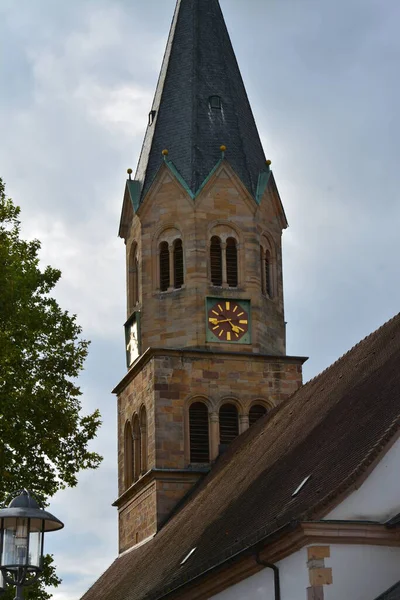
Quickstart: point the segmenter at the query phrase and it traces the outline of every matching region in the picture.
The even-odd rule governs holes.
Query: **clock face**
[[[250,343],[250,302],[247,300],[239,300],[207,298],[207,341],[213,342],[244,343]]]
[[[140,355],[140,334],[139,321],[140,313],[135,313],[128,321],[125,326],[126,351],[127,359],[127,367],[129,368],[135,361]]]

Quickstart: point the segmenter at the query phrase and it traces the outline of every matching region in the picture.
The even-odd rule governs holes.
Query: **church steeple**
[[[130,169],[125,191],[120,230],[126,245],[127,281],[127,302],[126,343],[128,372],[114,391],[118,394],[119,482],[119,519],[121,552],[152,537],[191,488],[211,468],[220,450],[270,409],[291,395],[301,385],[301,358],[286,356],[281,237],[287,223],[269,163],[264,153],[218,0],[178,0],[136,176],[132,181]]]
[[[255,197],[260,174],[267,170],[264,153],[238,65],[218,0],[178,0],[152,108],[149,117],[149,122],[135,178],[141,185],[141,200],[146,195],[162,163],[162,150],[168,147],[170,159],[194,195],[220,159],[220,147],[223,143],[228,149],[226,158],[249,192]]]

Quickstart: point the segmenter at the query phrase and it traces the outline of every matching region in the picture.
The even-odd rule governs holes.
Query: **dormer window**
[[[156,112],[155,110],[151,110],[149,114],[149,120],[148,125],[151,126],[155,120]]]
[[[220,96],[218,96],[214,95],[209,98],[209,104],[211,108],[217,110],[221,110],[222,108],[222,101]]]

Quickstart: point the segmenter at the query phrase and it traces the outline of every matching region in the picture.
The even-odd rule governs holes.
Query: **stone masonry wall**
[[[121,508],[119,512],[119,553],[123,552],[129,548],[155,534],[157,530],[157,504],[156,481],[152,481],[143,489],[135,495],[125,504]]]
[[[302,383],[302,359],[298,358],[227,353],[215,354],[205,352],[153,349],[134,366],[119,392],[119,471],[120,493],[119,510],[120,552],[154,534],[176,505],[197,481],[200,475],[191,471],[190,462],[188,411],[191,401],[202,400],[208,405],[210,422],[211,458],[217,458],[219,439],[218,412],[223,402],[233,402],[238,408],[240,432],[248,428],[248,416],[251,405],[256,402],[272,408],[294,393]],[[128,490],[124,490],[124,425],[142,405],[146,406],[148,417],[148,464],[149,472],[142,477]]]
[[[136,308],[141,311],[142,351],[150,347],[216,348],[229,351],[234,348],[241,352],[277,354],[285,354],[285,332],[282,275],[282,256],[281,247],[282,221],[278,216],[272,197],[267,192],[259,206],[245,191],[227,163],[222,166],[198,197],[193,201],[166,168],[161,174],[133,220],[127,244],[128,259],[132,244],[137,244],[140,249],[140,302]],[[252,308],[252,340],[250,344],[206,343],[206,321],[205,300],[207,296],[250,300]],[[212,235],[219,235],[223,241],[228,236],[234,236],[238,242],[239,280],[237,288],[217,287],[210,284],[209,245]],[[171,249],[178,236],[182,239],[184,249],[185,281],[183,289],[159,292],[159,241],[167,241]],[[262,294],[260,252],[260,240],[263,235],[267,236],[274,248],[275,295],[271,300]],[[128,313],[131,308],[128,301]]]

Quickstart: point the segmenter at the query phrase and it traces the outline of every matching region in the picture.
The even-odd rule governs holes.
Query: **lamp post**
[[[44,532],[53,531],[63,528],[63,523],[51,514],[40,507],[38,503],[31,493],[24,489],[16,492],[17,496],[13,498],[7,507],[0,509],[0,572],[4,580],[3,585],[4,591],[4,582],[16,587],[16,593],[15,600],[23,600],[22,588],[36,582],[43,569]],[[0,591],[2,585],[0,578]]]

